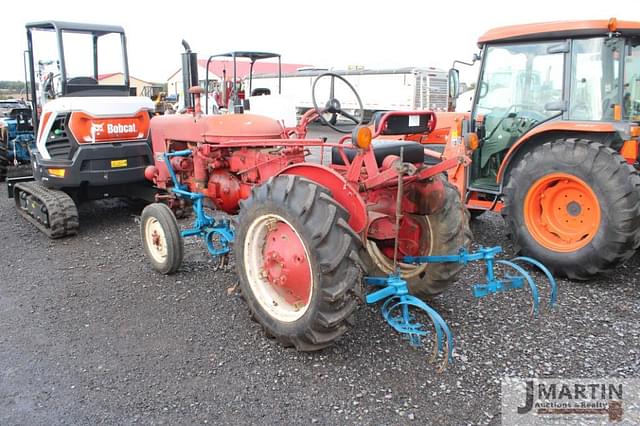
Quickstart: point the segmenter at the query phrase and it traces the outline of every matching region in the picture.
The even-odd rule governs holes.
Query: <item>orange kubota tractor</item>
[[[640,128],[640,23],[613,20],[558,22],[496,28],[485,33],[477,42],[481,50],[473,59],[482,61],[470,114],[444,113],[438,115],[439,130],[422,139],[433,150],[443,151],[446,158],[465,150],[473,160],[468,166],[461,166],[448,177],[461,190],[474,217],[488,210],[502,212],[517,251],[540,260],[559,274],[581,280],[611,269],[631,256],[640,244],[640,183],[638,159]],[[451,97],[457,99],[459,82],[458,70],[451,68],[449,76]]]

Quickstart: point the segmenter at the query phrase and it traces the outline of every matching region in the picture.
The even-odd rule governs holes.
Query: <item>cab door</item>
[[[476,124],[481,147],[474,152],[470,175],[470,189],[485,192],[499,192],[499,187],[496,181],[497,172],[508,149],[523,135],[535,126],[560,116],[558,105],[562,105],[564,101],[565,63],[569,45],[567,41],[488,45],[483,52],[483,63],[472,114],[472,122]]]

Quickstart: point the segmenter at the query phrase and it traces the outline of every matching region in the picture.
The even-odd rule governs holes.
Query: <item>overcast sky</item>
[[[522,23],[574,19],[607,19],[615,15],[618,19],[640,21],[640,0],[601,1],[537,0],[530,2],[515,0],[508,1],[442,2],[397,0],[376,2],[350,0],[296,1],[248,0],[231,2],[205,1],[181,1],[155,2],[110,0],[106,2],[32,0],[27,2],[3,2],[2,24],[0,28],[0,80],[21,80],[23,75],[22,52],[26,47],[24,24],[29,21],[58,20],[122,25],[127,33],[131,74],[144,80],[163,82],[180,66],[181,39],[186,39],[194,50],[202,55],[234,50],[259,50],[282,53],[283,62],[302,63],[338,69],[353,65],[360,65],[370,68],[388,68],[408,66],[435,66],[448,69],[454,59],[469,59],[476,50],[476,39],[491,27]],[[472,81],[476,76],[466,72],[462,79]]]

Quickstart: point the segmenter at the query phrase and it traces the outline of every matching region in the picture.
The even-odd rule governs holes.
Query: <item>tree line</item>
[[[16,81],[0,80],[0,91],[11,92],[19,92],[23,90],[24,90],[25,84],[23,81]]]

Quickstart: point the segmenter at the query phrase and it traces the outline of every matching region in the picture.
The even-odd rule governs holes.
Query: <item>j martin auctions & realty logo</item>
[[[586,424],[640,424],[640,379],[621,379],[609,378],[587,379],[534,378],[505,378],[502,382],[502,416],[503,424],[513,425]]]

